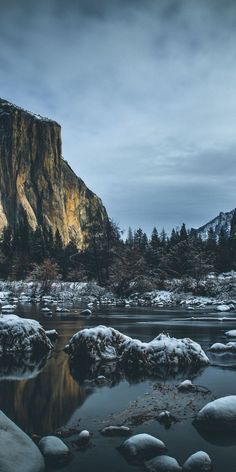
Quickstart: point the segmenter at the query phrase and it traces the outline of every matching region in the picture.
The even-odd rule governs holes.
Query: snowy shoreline
[[[236,308],[236,272],[217,275],[211,274],[199,281],[191,278],[185,280],[181,279],[174,279],[165,281],[163,290],[156,289],[142,293],[138,292],[131,293],[129,296],[118,297],[108,289],[104,287],[100,287],[96,282],[53,282],[50,289],[49,293],[45,294],[42,292],[40,282],[30,281],[0,281],[0,305],[4,305],[10,302],[15,303],[37,303],[44,302],[45,304],[56,303],[86,303],[90,309],[101,306],[120,307],[155,307],[159,308],[174,307],[178,307],[189,310],[205,308],[213,308],[217,311],[221,312],[234,311]]]

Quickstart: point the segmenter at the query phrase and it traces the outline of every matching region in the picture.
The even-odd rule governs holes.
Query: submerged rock
[[[45,466],[43,456],[37,447],[31,439],[13,422],[0,410],[0,445],[1,443],[0,452],[0,470],[3,472],[40,472],[44,470]]]
[[[59,464],[63,464],[67,462],[70,458],[70,451],[67,445],[59,438],[55,436],[45,436],[40,440],[39,444],[39,448],[44,456],[47,463],[55,464],[55,465]]]
[[[153,472],[181,472],[182,470],[181,466],[178,463],[175,458],[168,456],[164,455],[160,455],[146,462],[145,465],[148,471]]]
[[[217,399],[209,403],[202,408],[198,414],[196,420],[198,422],[208,429],[220,429],[223,431],[224,429],[231,430],[236,433],[236,395],[231,395],[233,396],[228,396]]]
[[[121,452],[126,456],[132,458],[150,458],[154,456],[159,453],[166,451],[167,449],[164,443],[159,439],[155,438],[155,437],[145,433],[141,433],[133,436],[128,439],[124,442],[120,448]]]
[[[212,463],[210,458],[208,454],[202,451],[199,451],[194,454],[190,456],[184,464],[183,467],[183,472],[208,472],[212,471]]]
[[[15,315],[4,315],[0,320],[0,355],[15,352],[32,352],[42,354],[50,351],[53,347],[45,331],[39,323],[34,320],[21,318]]]
[[[131,430],[129,427],[125,426],[110,426],[106,427],[101,430],[101,434],[105,436],[127,436],[131,434]]]

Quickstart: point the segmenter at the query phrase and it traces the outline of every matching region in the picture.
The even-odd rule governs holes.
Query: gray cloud
[[[91,1],[47,0],[39,2],[28,0],[6,2],[0,0],[1,11],[0,24],[0,82],[1,96],[26,108],[59,121],[62,126],[64,156],[88,185],[102,197],[110,215],[124,227],[141,225],[149,231],[154,224],[161,228],[179,225],[184,221],[190,226],[199,226],[220,211],[235,208],[236,96],[235,92],[236,74],[236,8],[234,0],[161,0]]]

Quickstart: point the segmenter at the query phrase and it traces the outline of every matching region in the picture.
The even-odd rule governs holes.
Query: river
[[[108,417],[125,409],[139,397],[149,393],[157,379],[144,379],[130,382],[124,379],[103,385],[84,383],[80,384],[69,368],[68,356],[63,352],[63,348],[73,334],[78,330],[100,324],[111,326],[132,337],[147,341],[152,339],[163,331],[175,337],[188,337],[200,343],[204,351],[215,342],[225,342],[224,331],[236,328],[236,313],[227,313],[228,321],[219,321],[222,315],[211,312],[197,312],[198,320],[191,320],[189,312],[173,309],[166,310],[158,309],[103,309],[89,318],[79,315],[78,308],[72,306],[69,313],[48,318],[44,315],[39,306],[29,305],[18,305],[17,314],[39,320],[45,329],[56,329],[60,336],[52,356],[44,365],[28,367],[17,372],[5,369],[0,380],[0,407],[14,422],[31,435],[45,435],[52,434],[64,427],[71,428],[88,427],[92,434],[91,445],[83,451],[74,449],[73,460],[62,469],[66,472],[79,471],[93,472],[127,472],[133,470],[140,470],[140,466],[129,465],[116,448],[125,440],[120,437],[106,438],[101,435],[97,426]],[[156,421],[148,421],[131,427],[134,433],[143,432],[150,433],[164,441],[168,447],[168,453],[182,463],[193,453],[199,450],[205,450],[213,460],[214,472],[235,472],[236,462],[236,440],[223,436],[213,437],[200,434],[192,424],[192,419],[187,417],[168,428]],[[212,365],[201,370],[194,376],[194,383],[208,388],[215,397],[236,394],[236,356],[231,355],[223,358],[215,356]],[[176,379],[162,379],[163,384],[176,383]]]

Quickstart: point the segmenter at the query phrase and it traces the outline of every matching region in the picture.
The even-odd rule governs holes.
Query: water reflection
[[[32,356],[32,353],[18,353],[9,353],[4,355],[0,357],[0,381],[7,380],[19,380],[26,379],[35,378],[45,366],[47,361],[51,354],[45,354],[39,358],[35,358],[35,356]]]
[[[51,359],[46,363],[47,359],[43,358],[40,362],[33,363],[30,359],[3,359],[0,363],[0,408],[17,424],[22,428],[29,433],[34,433],[42,435],[52,433],[58,428],[65,424],[75,409],[84,402],[86,398],[92,391],[91,387],[81,387],[78,383],[74,381],[69,371],[67,359],[62,351],[57,351]]]
[[[234,446],[236,445],[236,434],[235,425],[234,423],[234,427],[228,427],[228,425],[219,429],[216,429],[214,424],[212,428],[210,425],[207,426],[195,420],[194,422],[193,420],[193,425],[201,437],[209,443],[215,445],[223,447],[227,447]]]
[[[160,365],[155,368],[155,372],[150,372],[147,370],[139,370],[120,365],[119,362],[93,363],[80,363],[74,360],[69,360],[70,371],[73,378],[82,385],[88,381],[94,381],[101,385],[104,383],[100,379],[100,377],[105,377],[104,381],[106,380],[112,386],[119,384],[121,380],[126,380],[130,383],[136,383],[144,381],[148,379],[151,380],[160,380],[164,381],[172,379],[181,380],[184,378],[188,378],[192,380],[202,373],[206,367],[188,366],[182,367],[171,365],[173,366],[168,366]]]

